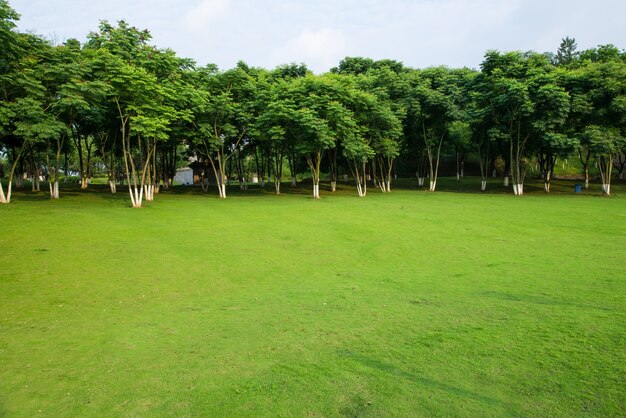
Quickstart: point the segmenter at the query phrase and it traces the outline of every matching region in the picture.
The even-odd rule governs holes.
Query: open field
[[[526,187],[530,195],[516,198],[493,184],[489,193],[455,193],[458,183],[443,179],[436,194],[406,189],[384,195],[373,190],[364,198],[357,198],[352,187],[314,202],[303,188],[277,197],[254,190],[232,194],[225,201],[183,188],[160,195],[143,209],[130,209],[127,193],[112,195],[101,189],[62,191],[60,201],[48,201],[44,193],[16,192],[12,204],[0,206],[0,416],[391,416],[483,416],[506,415],[547,416],[618,416],[626,413],[626,185],[613,185],[614,198],[599,197],[599,186],[578,196],[570,192],[573,183],[555,183],[553,195],[544,195],[539,185]],[[478,189],[476,179],[468,190]]]

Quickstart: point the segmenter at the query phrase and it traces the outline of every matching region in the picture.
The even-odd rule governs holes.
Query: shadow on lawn
[[[425,386],[432,389],[443,391],[456,396],[464,398],[469,398],[476,401],[493,406],[505,408],[509,413],[515,413],[515,408],[510,404],[501,400],[494,398],[475,392],[408,372],[399,368],[392,364],[385,363],[376,359],[346,350],[339,350],[337,353],[339,357],[350,359],[370,368],[378,370],[407,380],[417,384]]]
[[[571,302],[564,300],[557,300],[551,297],[538,295],[516,294],[494,291],[484,291],[478,293],[479,296],[497,299],[504,301],[527,303],[531,304],[551,306],[571,307],[578,309],[592,309],[604,311],[613,311],[609,308],[605,307]]]

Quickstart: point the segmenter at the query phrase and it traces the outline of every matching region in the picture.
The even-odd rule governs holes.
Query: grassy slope
[[[1,206],[0,269],[0,416],[48,416],[157,415],[270,416],[533,415],[537,416],[618,415],[626,411],[626,270],[624,250],[626,239],[626,193],[616,185],[614,198],[573,195],[531,195],[521,198],[500,194],[427,193],[407,190],[356,198],[351,191],[316,202],[298,194],[275,197],[252,191],[220,201],[213,196],[164,194],[146,209],[130,210],[125,194],[65,192],[61,201],[48,202],[43,195],[17,194],[10,206]],[[453,189],[457,183],[443,181],[442,189]]]

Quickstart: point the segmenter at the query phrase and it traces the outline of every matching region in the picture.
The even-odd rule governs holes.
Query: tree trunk
[[[330,171],[330,176],[331,192],[336,192],[336,186],[338,174],[337,152],[337,146],[328,151]]]
[[[599,156],[599,165],[602,183],[602,191],[605,196],[610,196],[610,192],[611,180],[613,164],[613,156],[611,153],[610,155]]]
[[[579,155],[579,159],[583,168],[584,180],[584,188],[587,189],[589,188],[589,162],[591,155],[591,151],[587,148],[583,148],[585,149],[579,149],[578,151]],[[584,150],[584,154],[583,156],[583,152]]]
[[[272,162],[268,161],[268,172],[273,169],[274,175],[274,181],[275,191],[277,195],[280,194],[281,183],[282,179],[283,167],[283,155],[281,151],[275,148],[272,153],[273,157]]]
[[[525,144],[529,137],[527,133],[523,138],[521,131],[521,121],[517,120],[517,128],[514,136],[512,129],[508,129],[511,134],[510,139],[510,159],[511,175],[514,195],[519,196],[523,196],[523,186],[526,168],[523,160]]]
[[[14,161],[11,168],[9,175],[7,187],[7,191],[6,196],[2,185],[0,180],[0,203],[9,204],[11,200],[12,186],[13,179],[15,172],[16,168],[21,157],[24,149],[26,145],[26,141],[24,141],[20,150],[17,154],[14,154]]]
[[[306,158],[312,174],[313,188],[313,199],[320,199],[319,186],[320,176],[321,154],[321,150],[317,150],[313,155],[309,154]]]
[[[352,162],[348,161],[348,166],[351,171],[356,183],[357,193],[359,197],[365,197],[367,192],[366,169],[366,162],[362,161],[359,168],[359,163],[353,159]]]
[[[281,179],[280,177],[275,177],[274,185],[275,187],[275,191],[278,196],[280,193]]]

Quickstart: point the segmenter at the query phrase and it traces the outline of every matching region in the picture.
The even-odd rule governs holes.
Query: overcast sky
[[[97,30],[99,20],[104,19],[114,22],[123,19],[140,29],[149,29],[153,36],[153,43],[162,48],[171,47],[180,56],[193,58],[201,65],[214,62],[222,69],[232,68],[240,59],[251,65],[271,69],[278,65],[291,62],[305,62],[315,73],[326,72],[346,56],[364,56],[376,59],[391,58],[416,68],[439,65],[478,67],[487,49],[514,50],[556,51],[563,36],[575,37],[579,50],[611,42],[621,49],[626,48],[626,0],[608,0],[585,1],[579,0],[326,0],[72,0],[9,0],[10,5],[22,16],[18,27],[61,41],[70,38],[85,39],[88,32]]]

